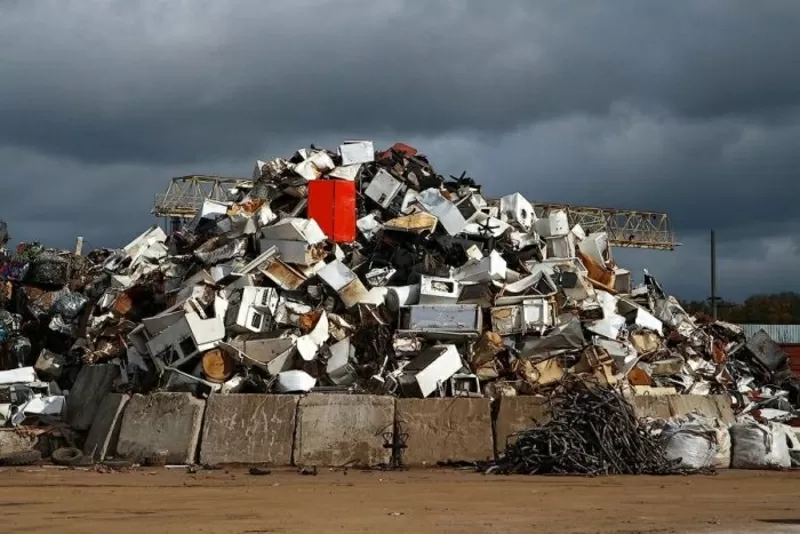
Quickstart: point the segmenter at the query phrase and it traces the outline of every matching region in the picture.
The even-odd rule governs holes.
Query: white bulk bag
[[[727,426],[717,419],[713,419],[697,414],[691,413],[684,419],[674,420],[667,422],[663,429],[662,434],[669,459],[685,458],[680,464],[685,467],[703,468],[711,466],[717,469],[725,469],[730,467],[731,459],[731,441]],[[711,453],[710,463],[705,457]]]
[[[791,462],[791,467],[800,467],[800,440],[794,428],[788,425],[779,423],[775,423],[785,434]]]
[[[716,469],[726,469],[731,466],[732,452],[732,447],[730,434],[726,425],[719,422],[720,421],[715,421],[715,432],[717,444],[717,453],[714,460],[713,467]]]
[[[766,425],[759,424],[754,421],[735,423],[730,428],[732,443],[732,467],[736,469],[782,469],[791,467],[791,460],[785,432],[780,425],[771,422]]]
[[[666,459],[671,460],[680,460],[679,466],[690,469],[702,469],[711,467],[714,463],[718,450],[716,439],[716,432],[712,429],[700,424],[686,423],[672,423],[667,425],[661,435],[665,445]]]

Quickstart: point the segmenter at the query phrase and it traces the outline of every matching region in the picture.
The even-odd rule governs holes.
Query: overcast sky
[[[371,138],[380,146],[403,140],[428,154],[440,174],[458,174],[464,169],[494,195],[518,190],[532,200],[667,211],[683,245],[676,252],[616,251],[617,261],[640,277],[645,266],[680,298],[706,298],[709,290],[708,229],[715,227],[718,238],[720,296],[740,300],[752,293],[800,289],[800,175],[800,0],[593,1],[367,0],[0,0],[0,218],[7,220],[13,240],[39,240],[53,246],[69,246],[82,234],[90,246],[121,246],[151,224],[152,197],[174,176],[200,172],[249,177],[255,160],[283,156],[311,143],[334,148],[344,138]]]

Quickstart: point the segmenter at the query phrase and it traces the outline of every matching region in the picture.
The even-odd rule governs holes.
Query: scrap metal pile
[[[548,414],[550,420],[545,424],[510,436],[505,452],[486,469],[486,473],[505,474],[571,474],[596,475],[685,474],[709,470],[691,469],[681,465],[681,459],[669,459],[664,444],[651,427],[638,419],[633,408],[617,390],[581,380],[568,375],[560,384],[557,393],[549,399]]]
[[[116,362],[122,370],[117,389],[131,391],[190,391],[195,393],[353,391],[404,396],[490,396],[546,393],[568,375],[584,376],[640,394],[666,392],[706,394],[727,391],[738,396],[741,409],[749,404],[744,397],[779,398],[797,408],[797,384],[784,371],[786,361],[744,342],[740,329],[728,324],[691,318],[646,272],[643,286],[633,287],[630,273],[614,264],[606,233],[587,233],[578,225],[570,227],[567,212],[555,210],[544,215],[519,192],[491,200],[469,176],[443,178],[415,148],[400,144],[376,153],[371,142],[347,142],[334,151],[306,148],[289,158],[257,163],[253,178],[231,191],[234,201],[205,201],[194,219],[170,236],[155,225],[120,250],[99,249],[82,256],[28,242],[0,260],[0,342],[4,343],[0,384],[0,419],[10,424],[57,416],[81,366]]]

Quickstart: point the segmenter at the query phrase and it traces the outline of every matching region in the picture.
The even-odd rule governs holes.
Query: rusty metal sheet
[[[337,292],[346,308],[350,308],[362,302],[369,300],[370,296],[369,292],[359,279],[353,280]]]
[[[382,161],[391,160],[393,152],[397,153],[404,157],[409,158],[416,156],[418,153],[417,149],[406,144],[405,143],[397,142],[389,149],[378,154],[378,160]]]
[[[280,260],[273,260],[267,267],[260,269],[262,273],[285,290],[290,291],[297,290],[306,282],[307,278],[298,271],[287,264]]]
[[[405,231],[414,233],[433,232],[438,222],[438,218],[430,214],[421,212],[415,214],[398,217],[385,223],[384,227],[388,230]]]
[[[254,198],[256,199],[247,199],[233,205],[228,209],[227,214],[230,216],[234,216],[242,214],[251,215],[260,209],[266,202],[266,200]]]
[[[607,269],[603,266],[598,264],[591,258],[579,252],[578,251],[577,256],[585,266],[588,272],[588,278],[592,281],[604,287],[600,289],[604,289],[614,294],[616,293],[615,286],[615,276],[614,272]]]

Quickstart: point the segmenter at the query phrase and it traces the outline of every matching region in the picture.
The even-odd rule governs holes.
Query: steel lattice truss
[[[630,210],[569,205],[565,204],[544,204],[538,203],[534,206],[545,216],[552,210],[562,209],[566,211],[571,225],[579,224],[587,233],[603,231],[608,232],[609,242],[612,246],[624,248],[638,248],[662,250],[672,250],[680,244],[675,241],[675,235],[671,230],[671,224],[667,213],[634,210]]]
[[[539,216],[546,216],[551,210],[562,209],[566,211],[571,225],[579,224],[587,233],[603,231],[608,233],[610,244],[615,247],[672,250],[678,245],[667,214],[658,212],[580,206],[561,204],[535,203],[535,207]],[[202,175],[191,175],[173,178],[166,191],[155,196],[155,203],[152,213],[158,217],[191,218],[197,213],[206,199],[225,201],[231,199],[228,190],[235,187],[252,185],[252,180],[238,178]]]
[[[231,200],[228,190],[241,185],[250,185],[253,181],[238,178],[202,175],[191,175],[173,178],[170,184],[165,192],[156,194],[152,213],[158,217],[192,218],[199,210],[206,199],[222,201]]]

